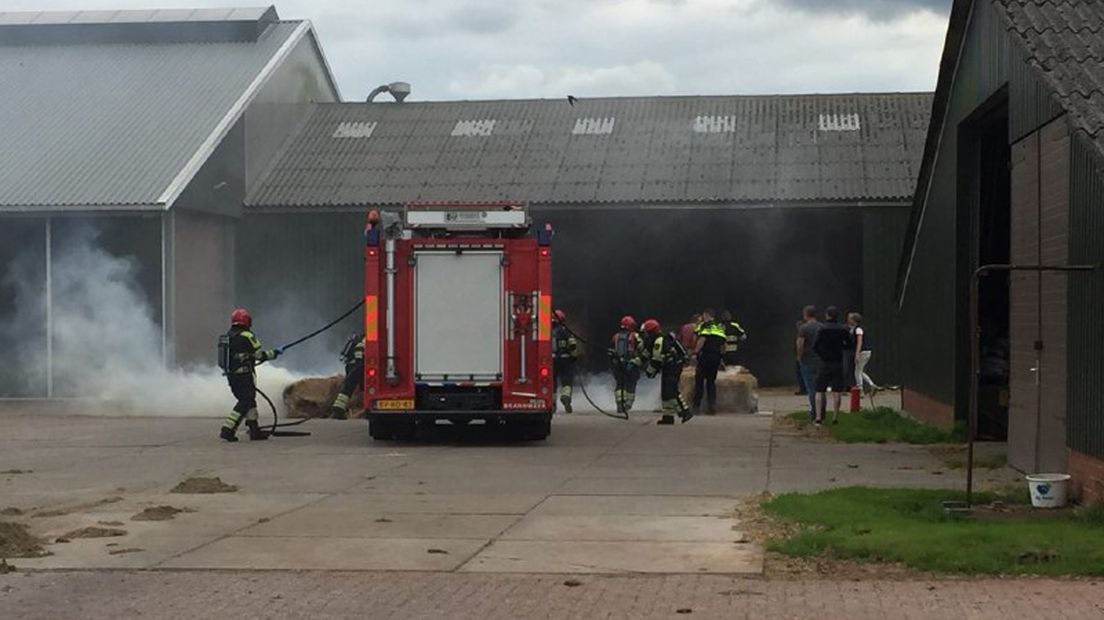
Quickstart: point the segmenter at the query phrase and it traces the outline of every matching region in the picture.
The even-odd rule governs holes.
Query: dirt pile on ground
[[[239,487],[225,483],[218,477],[195,477],[184,480],[170,490],[170,493],[191,494],[229,493],[238,491]]]
[[[119,502],[124,498],[117,496],[112,496],[101,500],[50,510],[37,512],[31,516],[38,518],[45,518],[63,516],[78,512],[85,511],[94,508]]]
[[[195,511],[187,508],[178,508],[168,505],[161,505],[159,506],[150,507],[131,517],[131,521],[160,521],[171,520],[177,514]]]
[[[327,417],[330,408],[339,392],[344,378],[343,374],[324,378],[309,378],[300,380],[287,386],[283,393],[283,400],[289,418],[312,418]],[[351,417],[362,417],[362,395],[357,391],[350,400],[348,411]]]
[[[49,555],[51,554],[42,547],[43,541],[29,532],[27,526],[17,523],[0,521],[0,558],[35,558]]]
[[[106,538],[123,536],[127,535],[128,531],[117,528],[110,528],[91,526],[78,529],[65,534],[61,537],[68,540],[79,539]]]
[[[745,414],[758,412],[758,382],[756,377],[746,368],[739,366],[730,366],[725,370],[718,373],[716,381],[717,397],[717,413],[738,413]],[[688,404],[692,404],[694,385],[695,366],[686,366],[680,379],[680,391]]]

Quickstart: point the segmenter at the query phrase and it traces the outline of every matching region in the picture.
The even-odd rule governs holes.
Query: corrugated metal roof
[[[1005,21],[1010,34],[1026,50],[1031,64],[1055,92],[1062,106],[1069,114],[1070,122],[1093,137],[1098,149],[1104,154],[1104,3],[1099,0],[994,0],[994,6]]]
[[[304,22],[275,23],[254,43],[19,45],[0,47],[0,84],[4,85],[0,105],[0,210],[67,207],[154,206],[264,68]]]
[[[572,106],[561,100],[317,104],[306,124],[286,147],[247,200],[247,206],[275,208],[394,204],[417,200],[527,200],[536,204],[908,200],[913,192],[930,112],[930,93],[775,96],[654,97],[584,99]],[[343,127],[373,126],[365,138],[349,138]]]

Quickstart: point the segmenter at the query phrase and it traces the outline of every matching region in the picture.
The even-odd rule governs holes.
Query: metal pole
[[[970,283],[971,359],[968,423],[967,477],[966,500],[967,506],[972,506],[974,451],[978,413],[978,388],[980,369],[979,283],[980,277],[991,272],[1004,272],[1027,271],[1040,273],[1045,272],[1090,272],[1096,268],[1092,265],[1075,265],[1061,266],[1039,265],[989,264],[977,268]]]
[[[53,344],[52,305],[52,218],[48,217],[45,220],[45,232],[44,236],[45,248],[45,303],[46,325],[46,398],[53,398]]]
[[[982,266],[976,270],[971,280],[969,293],[971,365],[969,392],[969,407],[967,419],[967,432],[968,440],[967,457],[966,502],[968,507],[972,505],[974,447],[976,432],[976,413],[978,409],[978,379],[980,363],[979,289],[979,278],[987,272],[986,267]]]

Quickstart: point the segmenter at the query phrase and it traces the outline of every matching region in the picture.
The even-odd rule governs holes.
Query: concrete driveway
[[[812,441],[773,431],[770,416],[705,416],[675,427],[655,426],[653,414],[626,423],[593,415],[558,416],[548,442],[511,444],[482,442],[478,435],[447,435],[416,443],[375,443],[368,439],[364,422],[313,421],[304,426],[313,436],[227,444],[216,440],[218,421],[208,419],[71,417],[4,413],[0,445],[0,509],[13,508],[24,514],[2,518],[21,521],[51,541],[77,529],[93,526],[125,531],[123,535],[49,544],[50,557],[14,561],[24,568],[302,569],[550,573],[693,573],[754,574],[762,571],[762,547],[742,533],[734,510],[755,493],[856,484],[951,486],[961,484],[961,475],[946,471],[922,448],[906,446],[852,446]],[[240,488],[229,494],[170,494],[179,481],[196,476],[217,477]],[[132,521],[145,507],[168,506],[186,510],[167,521]]]

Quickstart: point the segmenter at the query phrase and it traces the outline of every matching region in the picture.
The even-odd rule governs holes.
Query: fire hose
[[[280,423],[277,409],[273,401],[260,389],[255,386],[255,392],[267,402],[272,412],[273,421],[266,432],[268,436],[309,436],[310,432],[294,431],[282,431],[277,429],[297,426],[306,422],[311,418],[305,418],[292,422]],[[283,351],[307,341],[329,330],[351,315],[365,303],[362,299],[340,316],[319,329],[318,329],[279,348]]]
[[[585,382],[580,382],[579,387],[585,398],[591,406],[601,414],[611,418],[622,420],[629,420],[629,415],[627,411],[620,414],[609,413],[596,404],[587,392]],[[590,342],[577,334],[565,324],[562,325],[572,337],[586,345],[590,346]],[[618,389],[621,389],[619,384]]]

